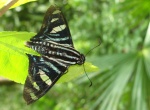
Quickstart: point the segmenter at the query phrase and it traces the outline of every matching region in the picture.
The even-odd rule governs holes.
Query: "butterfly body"
[[[26,46],[38,52],[41,56],[39,56],[27,54],[29,61],[29,69],[28,71],[29,73],[25,82],[24,90],[23,94],[25,101],[29,104],[36,101],[37,100],[43,96],[56,82],[63,74],[67,72],[69,66],[74,65],[76,64],[81,65],[85,62],[85,58],[84,55],[79,52],[74,48],[71,36],[68,25],[62,13],[59,9],[54,6],[51,6],[46,13],[42,26],[39,32],[39,33],[26,42]]]
[[[26,43],[26,47],[27,46],[31,48],[41,54],[41,55],[51,57],[61,61],[62,62],[67,64],[68,61],[68,64],[83,64],[82,61],[83,63],[85,61],[85,57],[77,51],[72,47],[68,46],[70,45],[63,44],[59,44],[55,42],[51,41],[41,41],[36,40],[34,41],[29,41]],[[66,59],[62,61],[61,60],[61,59]],[[82,62],[80,63],[81,60]]]

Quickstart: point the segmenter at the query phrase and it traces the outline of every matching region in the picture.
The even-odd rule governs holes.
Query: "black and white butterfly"
[[[81,54],[74,48],[71,36],[67,22],[61,11],[56,7],[54,6],[50,6],[50,7],[47,11],[43,21],[43,23],[39,32],[35,36],[30,39],[30,41],[27,41],[26,46],[27,46],[33,49],[38,52],[42,56],[39,56],[27,54],[29,61],[29,69],[28,71],[29,73],[26,79],[24,89],[23,95],[25,100],[28,104],[34,102],[43,96],[56,82],[63,74],[67,72],[69,66],[74,65],[76,64],[81,65],[85,62],[85,58],[83,54]]]

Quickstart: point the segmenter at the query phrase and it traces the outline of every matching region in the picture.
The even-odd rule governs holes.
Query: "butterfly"
[[[28,54],[27,55],[27,56],[29,60],[29,64],[28,75],[26,79],[24,87],[23,96],[28,105],[36,101],[40,98],[47,93],[47,91],[51,89],[51,88],[59,79],[63,74],[67,73],[69,66],[77,64],[80,65],[84,64],[85,60],[85,56],[76,50],[75,50],[71,36],[67,22],[63,14],[60,9],[55,6],[52,5],[47,11],[44,18],[43,23],[39,32],[28,41],[26,42],[26,46],[36,51],[41,55],[39,56]]]

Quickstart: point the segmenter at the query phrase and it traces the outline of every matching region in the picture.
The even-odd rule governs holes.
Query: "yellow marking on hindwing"
[[[38,90],[39,92],[40,89],[38,85],[37,86],[36,82],[33,83],[34,88]]]
[[[33,100],[37,100],[38,98],[39,97],[35,96],[35,94],[31,92],[30,95]]]
[[[48,85],[51,85],[52,83],[51,79],[45,74],[46,73],[41,70],[39,70],[38,74],[39,74],[43,82],[44,82]]]

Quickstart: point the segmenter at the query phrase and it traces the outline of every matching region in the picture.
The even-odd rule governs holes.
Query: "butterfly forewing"
[[[64,17],[62,12],[56,7],[55,6],[51,6],[47,11],[44,18],[43,23],[39,32],[39,33],[32,38],[31,39],[31,40],[35,40],[40,39],[48,41],[53,41],[61,44],[65,44],[68,45],[73,46],[73,44],[70,32],[66,19]]]
[[[78,64],[80,65],[84,63],[85,59],[84,55],[80,54],[79,52],[74,49],[72,40],[68,25],[62,13],[59,9],[54,6],[51,6],[47,11],[41,28],[39,32],[35,36],[30,39],[30,41],[27,41],[26,46],[33,49],[38,52],[41,56],[38,56],[27,54],[29,61],[29,67],[28,71],[29,73],[25,82],[24,90],[23,94],[25,101],[29,104],[36,101],[37,100],[45,94],[56,82],[68,69],[68,67],[72,65]]]

